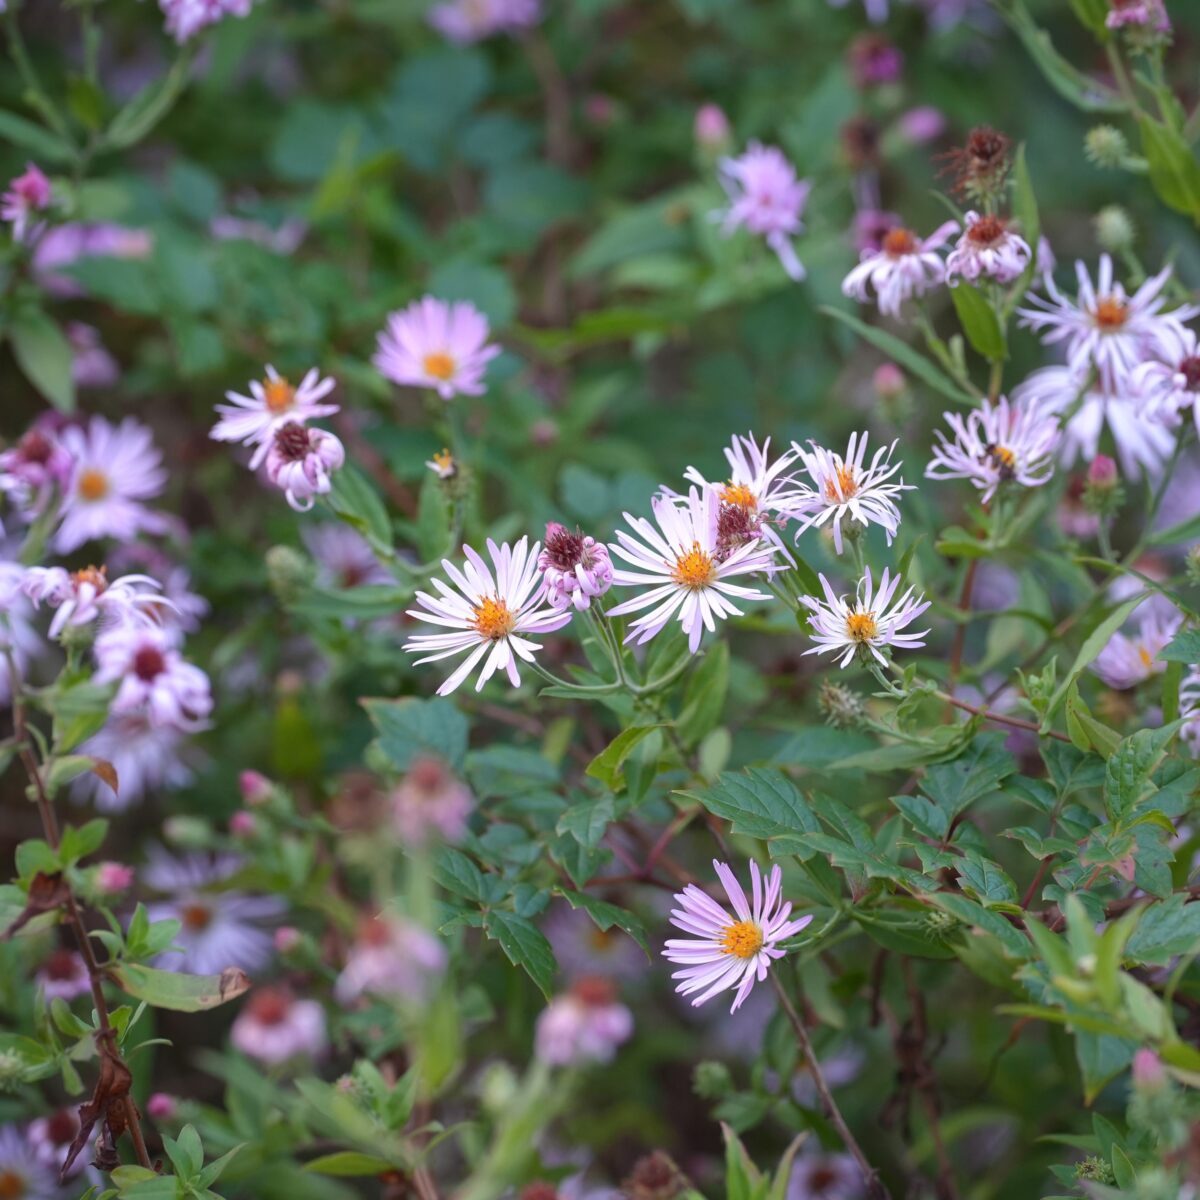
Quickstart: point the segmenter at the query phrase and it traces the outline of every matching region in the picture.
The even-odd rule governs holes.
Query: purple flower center
[[[1184,376],[1186,389],[1190,391],[1200,391],[1200,356],[1188,356],[1179,365],[1178,372]]]
[[[151,645],[142,645],[135,654],[133,661],[133,670],[137,677],[146,682],[151,682],[166,669],[165,655],[156,647]]]
[[[286,462],[298,462],[303,460],[311,449],[311,439],[309,431],[303,426],[295,422],[288,422],[276,431],[274,441],[274,449]]]
[[[578,564],[586,569],[592,566],[594,559],[591,553],[585,546],[585,539],[580,530],[571,531],[560,525],[548,528],[544,551],[551,566],[563,572],[573,572]]]

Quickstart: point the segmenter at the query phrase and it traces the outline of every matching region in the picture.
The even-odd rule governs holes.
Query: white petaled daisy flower
[[[946,266],[937,252],[959,227],[957,221],[948,221],[936,229],[928,238],[922,239],[906,228],[892,228],[883,237],[880,249],[864,249],[859,262],[843,280],[842,292],[864,304],[870,299],[869,286],[873,290],[881,313],[898,319],[903,303],[911,297],[921,295],[945,281]]]
[[[115,426],[102,417],[92,417],[86,428],[71,427],[62,432],[61,445],[74,464],[62,503],[61,522],[53,541],[55,550],[66,555],[93,539],[107,538],[125,542],[143,532],[162,534],[167,528],[165,517],[147,508],[143,502],[162,493],[168,477],[148,428],[129,417]]]
[[[98,684],[115,683],[119,685],[110,710],[112,714],[144,714],[153,726],[168,726],[187,732],[205,728],[213,703],[208,676],[199,668],[184,661],[169,634],[157,626],[117,626],[100,634],[95,643],[97,670],[92,680]]]
[[[1144,397],[1147,404],[1166,423],[1175,423],[1183,411],[1190,409],[1198,431],[1200,431],[1200,342],[1194,330],[1181,326],[1169,347],[1163,347],[1163,359],[1143,362],[1133,371],[1132,382],[1135,390]]]
[[[1161,357],[1179,337],[1183,321],[1193,318],[1200,309],[1190,305],[1163,312],[1166,300],[1162,293],[1173,271],[1169,266],[1147,280],[1130,297],[1122,284],[1114,280],[1112,260],[1107,253],[1101,257],[1095,285],[1084,263],[1076,262],[1078,293],[1074,301],[1060,292],[1049,274],[1044,280],[1049,299],[1034,295],[1030,299],[1035,307],[1019,309],[1023,325],[1041,333],[1044,344],[1064,344],[1070,369],[1082,377],[1094,368],[1102,391],[1119,392],[1127,383],[1131,372],[1146,359]]]
[[[723,508],[738,510],[743,521],[736,521],[734,513],[725,514],[725,543],[733,543],[737,532],[767,538],[784,556],[790,557],[776,527],[784,525],[793,516],[800,494],[798,484],[788,472],[800,455],[794,446],[772,462],[769,455],[770,438],[759,445],[751,433],[746,437],[735,436],[724,452],[729,468],[729,475],[724,483],[708,481],[695,467],[689,466],[684,475],[685,479],[703,489],[715,489]],[[727,551],[737,547],[727,545],[721,548]],[[736,530],[740,524],[745,530]]]
[[[896,443],[877,449],[868,467],[864,465],[869,434],[851,434],[845,457],[812,442],[808,451],[792,443],[811,482],[802,484],[796,502],[796,511],[801,523],[795,537],[811,526],[820,527],[831,521],[835,550],[840,554],[843,550],[843,521],[848,518],[866,526],[875,524],[884,528],[889,546],[899,526],[900,516],[896,500],[903,491],[915,489],[901,480],[890,482],[903,464],[890,462]]]
[[[946,281],[951,283],[959,277],[974,283],[981,278],[992,279],[1000,283],[1008,283],[1022,274],[1030,260],[1032,252],[1027,242],[1013,231],[1003,219],[990,214],[982,215],[972,210],[965,215],[965,229],[955,247],[946,258]]]
[[[1014,482],[1024,487],[1037,487],[1047,482],[1053,474],[1055,453],[1061,436],[1057,419],[1041,411],[1036,404],[1010,403],[1004,396],[994,406],[986,402],[964,418],[960,413],[947,412],[943,415],[953,434],[953,440],[937,429],[932,460],[926,470],[926,477],[933,479],[967,479],[982,493],[981,500],[987,504],[1003,482]]]
[[[423,654],[416,665],[436,661],[470,651],[465,659],[438,689],[439,696],[451,694],[483,660],[476,686],[477,692],[497,670],[503,669],[514,688],[521,683],[517,659],[532,663],[540,646],[523,635],[550,633],[570,622],[572,613],[543,605],[545,595],[538,564],[540,542],[530,547],[525,536],[513,546],[486,541],[494,572],[473,548],[463,545],[466,562],[461,570],[448,560],[441,561],[453,587],[434,577],[431,581],[439,596],[418,591],[416,598],[419,608],[409,610],[409,615],[427,623],[445,627],[452,632],[414,635],[403,647],[407,652]]]
[[[769,600],[768,594],[730,582],[735,576],[772,572],[776,566],[773,547],[754,536],[723,555],[720,540],[721,501],[715,488],[691,489],[685,498],[658,496],[651,501],[654,521],[623,514],[634,533],[618,530],[610,551],[636,570],[614,569],[613,583],[623,587],[650,585],[648,590],[610,609],[610,616],[644,613],[633,621],[626,639],[640,645],[658,634],[676,614],[693,654],[698,648],[705,628],[714,632],[716,620],[743,615],[733,600]]]
[[[33,601],[36,608],[43,601],[57,610],[49,628],[49,635],[56,638],[66,626],[86,626],[98,621],[103,624],[154,623],[159,615],[172,606],[160,592],[160,585],[147,575],[129,574],[108,582],[106,568],[91,566],[72,573],[60,567],[28,569],[21,588]]]
[[[378,335],[378,351],[372,361],[383,376],[400,385],[433,388],[446,401],[459,394],[480,395],[485,391],[484,376],[487,364],[501,351],[499,346],[488,343],[490,328],[487,318],[468,301],[450,303],[428,296],[389,316],[385,330]]]
[[[729,866],[714,859],[713,865],[733,910],[733,914],[692,883],[674,897],[679,907],[671,911],[671,923],[692,937],[666,940],[663,956],[683,969],[672,974],[681,995],[696,995],[691,1004],[698,1006],[722,991],[737,988],[730,1012],[737,1010],[750,993],[755,983],[765,981],[770,965],[786,953],[779,945],[802,931],[813,920],[811,914],[789,921],[792,904],[781,900],[782,871],[776,863],[764,881],[756,862],[750,861],[751,899],[747,897]]]
[[[1167,663],[1158,659],[1159,652],[1171,641],[1181,624],[1181,616],[1174,610],[1167,614],[1151,609],[1144,614],[1137,631],[1129,634],[1119,631],[1114,633],[1092,664],[1091,669],[1110,687],[1120,690],[1132,688],[1165,671]]]
[[[1038,402],[1044,411],[1065,418],[1059,455],[1064,465],[1069,466],[1079,459],[1088,462],[1096,457],[1106,424],[1111,431],[1123,474],[1137,480],[1144,471],[1151,476],[1158,475],[1174,449],[1176,439],[1172,419],[1158,406],[1136,391],[1136,375],[1130,375],[1119,393],[1087,388],[1087,378],[1066,367],[1054,366],[1036,371],[1014,390],[1013,399],[1021,404]]]
[[[339,405],[322,402],[336,387],[333,377],[321,378],[318,368],[311,368],[296,387],[268,364],[264,380],[249,382],[250,396],[231,391],[225,393],[229,404],[215,406],[220,419],[208,435],[214,440],[239,443],[255,447],[250,463],[251,469],[257,469],[266,458],[277,430],[290,423],[302,425],[307,421],[333,415],[339,411]]]
[[[915,633],[900,632],[930,607],[930,603],[910,587],[897,599],[895,595],[901,582],[900,575],[891,576],[885,567],[876,591],[869,567],[859,583],[852,602],[836,594],[823,574],[819,576],[825,600],[801,595],[798,600],[813,612],[809,619],[815,645],[803,653],[808,654],[831,652],[841,656],[839,667],[844,668],[859,655],[872,655],[880,664],[887,665],[888,660],[881,650],[886,647],[910,649],[923,647],[928,629]]]

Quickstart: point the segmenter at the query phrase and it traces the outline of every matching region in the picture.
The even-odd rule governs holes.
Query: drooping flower
[[[199,668],[184,661],[169,635],[157,626],[128,625],[115,627],[100,633],[95,644],[97,670],[92,680],[98,684],[119,684],[110,710],[113,715],[133,714],[144,715],[152,726],[166,726],[185,731],[195,731],[205,727],[213,706],[209,677]]]
[[[1032,252],[1027,242],[1012,230],[1004,220],[996,216],[969,211],[965,217],[965,229],[954,248],[946,258],[946,281],[951,284],[959,277],[974,283],[981,278],[992,279],[999,283],[1008,283],[1020,276],[1030,261]]]
[[[0,1125],[0,1195],[16,1196],[20,1200],[58,1200],[62,1193],[57,1181],[57,1173],[45,1161],[26,1131],[13,1124]]]
[[[940,429],[935,431],[936,441],[925,477],[933,479],[967,479],[980,491],[983,503],[989,503],[1001,483],[1014,482],[1024,487],[1038,487],[1047,482],[1054,471],[1054,455],[1061,437],[1057,419],[1039,410],[1035,404],[1011,403],[1003,396],[994,406],[985,401],[965,418],[957,412],[944,412],[944,417],[953,434],[952,440]]]
[[[683,478],[703,489],[715,490],[721,502],[723,515],[727,509],[737,510],[745,517],[740,534],[764,538],[790,561],[790,556],[778,530],[794,516],[801,492],[794,478],[788,473],[800,455],[795,445],[771,462],[769,437],[759,447],[752,432],[746,437],[735,436],[724,452],[729,468],[729,475],[725,482],[708,481],[696,468],[689,466]],[[720,547],[726,554],[737,546],[728,544],[733,541],[734,524],[731,513],[726,515],[726,546]]]
[[[408,611],[410,616],[427,623],[442,626],[451,632],[415,635],[403,646],[407,652],[423,654],[416,665],[470,652],[438,690],[439,696],[452,693],[482,661],[476,691],[498,670],[504,670],[514,688],[521,682],[517,659],[532,663],[540,646],[525,635],[551,633],[569,622],[572,614],[541,605],[545,596],[538,569],[539,543],[530,548],[524,536],[513,546],[486,541],[494,572],[470,546],[462,547],[467,561],[461,570],[448,560],[441,561],[453,587],[434,577],[431,581],[439,596],[417,591],[416,598],[419,607]]]
[[[48,631],[50,637],[58,637],[67,626],[74,626],[155,623],[157,618],[169,605],[155,580],[145,575],[131,573],[108,582],[106,568],[93,566],[71,573],[59,567],[28,569],[21,590],[34,601],[35,608],[43,601],[56,611]]]
[[[119,790],[115,791],[102,777],[92,772],[82,774],[71,785],[72,798],[78,801],[91,803],[101,812],[121,811],[135,804],[148,794],[184,786],[192,780],[192,772],[181,757],[185,739],[183,732],[174,727],[152,724],[145,712],[112,715],[100,731],[79,746],[78,752],[111,763],[118,780]]]
[[[869,434],[851,434],[845,457],[812,441],[808,451],[793,442],[793,447],[810,481],[801,483],[795,510],[800,523],[796,537],[812,526],[821,527],[830,522],[836,551],[841,555],[843,548],[843,522],[848,519],[865,526],[875,524],[883,528],[890,546],[898,528],[900,515],[896,500],[905,490],[915,490],[901,480],[890,482],[903,464],[890,461],[896,442],[876,450],[868,467],[864,465]]]
[[[90,980],[84,960],[77,951],[60,948],[52,952],[36,971],[35,980],[42,991],[46,1000],[61,999],[68,1002],[90,991]]]
[[[449,40],[461,44],[469,44],[500,33],[515,34],[538,23],[541,17],[541,0],[445,0],[429,10],[427,17],[429,24]]]
[[[755,983],[764,981],[772,963],[786,954],[780,945],[804,929],[813,919],[811,914],[789,921],[792,904],[781,900],[782,870],[776,863],[764,882],[756,862],[750,861],[752,896],[750,901],[727,864],[714,860],[713,865],[735,915],[731,914],[694,883],[674,896],[679,908],[672,910],[671,923],[692,937],[667,940],[663,953],[669,961],[684,968],[671,976],[680,981],[676,989],[682,996],[698,993],[691,1003],[696,1007],[726,989],[737,988],[731,1011],[736,1011],[749,994]]]
[[[945,264],[937,252],[958,228],[957,221],[948,221],[936,229],[929,237],[922,239],[906,228],[900,227],[890,230],[883,238],[879,251],[863,250],[859,263],[846,276],[842,285],[842,292],[864,304],[870,299],[868,284],[874,293],[880,313],[897,318],[905,301],[914,296],[919,296],[945,281]]]
[[[323,1053],[328,1044],[324,1009],[319,1002],[309,999],[296,998],[283,988],[266,986],[254,989],[230,1028],[230,1041],[239,1052],[270,1066],[276,1066],[297,1058],[315,1059]]]
[[[11,180],[7,189],[0,198],[0,219],[12,225],[12,236],[15,241],[24,241],[33,227],[34,215],[47,209],[52,201],[52,187],[47,177],[33,162],[26,164],[26,171]]]
[[[272,483],[285,493],[288,504],[296,511],[308,511],[313,505],[315,496],[328,494],[332,487],[331,474],[344,464],[345,452],[340,440],[331,433],[290,421],[276,429],[266,455],[266,472]]]
[[[230,391],[225,394],[231,404],[215,406],[220,419],[208,435],[214,440],[239,443],[256,447],[249,463],[251,469],[257,469],[267,457],[277,432],[288,425],[304,426],[308,421],[331,416],[339,411],[339,405],[321,402],[336,388],[332,377],[321,378],[319,370],[314,367],[305,374],[297,387],[268,364],[264,380],[249,382],[249,396]]]
[[[403,844],[421,847],[436,838],[452,843],[461,840],[467,830],[467,821],[475,806],[475,800],[470,790],[438,759],[425,755],[413,759],[406,774],[391,796],[393,820]]]
[[[421,1003],[432,995],[447,964],[447,952],[441,941],[415,922],[391,915],[365,918],[360,924],[357,938],[336,981],[334,993],[339,1003],[347,1005],[365,996]]]
[[[869,567],[859,583],[852,602],[836,594],[823,574],[819,576],[825,600],[803,595],[797,598],[813,613],[808,619],[815,645],[803,653],[812,654],[831,652],[841,656],[839,667],[844,668],[858,656],[870,655],[886,667],[888,660],[882,651],[887,647],[913,649],[923,646],[928,629],[915,633],[901,632],[930,607],[930,603],[910,587],[898,598],[894,598],[901,581],[899,574],[892,577],[886,567],[876,590]]]
[[[317,565],[317,579],[323,585],[345,589],[393,582],[393,578],[381,564],[365,539],[353,529],[339,522],[305,524],[301,530],[301,537]]]
[[[1094,368],[1100,391],[1119,392],[1125,388],[1134,369],[1147,359],[1164,357],[1181,337],[1182,323],[1200,313],[1200,307],[1188,305],[1164,312],[1167,301],[1163,293],[1173,269],[1169,266],[1144,282],[1131,297],[1114,277],[1111,257],[1106,254],[1101,256],[1095,285],[1084,263],[1077,262],[1078,295],[1074,300],[1062,294],[1048,274],[1044,282],[1049,299],[1031,294],[1032,307],[1018,309],[1023,325],[1041,333],[1044,344],[1063,344],[1069,369],[1083,381]]]
[[[1159,405],[1150,403],[1135,390],[1135,379],[1131,376],[1121,391],[1116,393],[1087,387],[1087,379],[1066,367],[1054,366],[1037,370],[1013,391],[1013,400],[1022,404],[1036,404],[1047,414],[1068,414],[1062,430],[1060,457],[1065,466],[1071,466],[1078,458],[1088,462],[1096,458],[1105,424],[1110,428],[1124,476],[1136,480],[1144,471],[1152,476],[1157,475],[1172,453],[1176,438]]]
[[[1090,667],[1109,687],[1120,690],[1132,688],[1165,671],[1167,663],[1158,659],[1159,653],[1173,638],[1181,623],[1181,617],[1175,609],[1166,615],[1152,608],[1144,613],[1136,631],[1128,633],[1121,631],[1114,633]]]
[[[180,44],[185,43],[203,29],[228,17],[245,18],[252,8],[252,0],[159,0],[159,6],[165,17],[165,31]]]
[[[467,301],[450,303],[428,296],[389,316],[385,328],[378,336],[378,349],[373,361],[380,373],[393,382],[404,386],[432,388],[446,401],[459,394],[480,395],[485,391],[484,375],[488,363],[500,353],[500,346],[488,343],[490,328],[487,318]]]
[[[788,1183],[786,1200],[859,1200],[864,1195],[863,1174],[850,1154],[815,1151],[796,1156]]]
[[[1180,327],[1170,345],[1163,348],[1163,358],[1147,360],[1135,368],[1131,380],[1133,390],[1142,396],[1149,407],[1165,423],[1174,423],[1185,410],[1190,409],[1198,431],[1200,431],[1200,340],[1190,327]]]
[[[676,617],[688,638],[690,652],[696,653],[705,628],[714,632],[717,620],[743,615],[733,600],[768,600],[768,594],[731,582],[737,576],[772,572],[775,568],[775,548],[753,536],[724,556],[720,553],[720,497],[713,488],[700,491],[693,487],[685,498],[657,496],[651,502],[655,522],[623,514],[633,533],[618,529],[611,552],[636,569],[613,571],[616,586],[650,588],[609,610],[612,617],[642,612],[631,624],[626,640],[643,645]]]
[[[280,918],[285,907],[277,897],[249,895],[224,888],[226,883],[241,868],[241,860],[235,856],[190,854],[176,858],[160,847],[152,847],[140,876],[147,885],[157,891],[169,894],[169,898],[148,903],[146,909],[150,921],[177,920],[182,924],[174,939],[174,947],[156,958],[155,965],[163,969],[200,974],[218,974],[231,965],[252,973],[268,965],[273,949],[272,935],[261,924]]]
[[[56,419],[49,417],[38,419],[14,445],[0,453],[0,493],[4,494],[26,520],[31,520],[42,511],[54,488],[64,491],[69,484],[73,468],[73,460],[61,443]]]
[[[568,992],[554,998],[538,1017],[535,1029],[535,1053],[542,1062],[554,1066],[576,1066],[611,1062],[619,1045],[628,1040],[633,1030],[633,1017],[629,1009],[617,1001],[615,990],[609,981],[598,977],[586,977],[576,981]]]
[[[613,584],[613,569],[607,547],[592,537],[583,534],[577,529],[573,532],[557,522],[549,522],[546,528],[546,540],[537,561],[546,586],[546,597],[551,606],[560,610],[574,608],[581,611],[589,608],[592,600],[605,594]]]
[[[743,155],[721,159],[718,170],[718,177],[731,203],[721,216],[723,229],[727,235],[739,227],[763,237],[791,278],[798,281],[805,277],[805,270],[796,255],[791,238],[803,230],[802,215],[811,187],[810,182],[799,179],[793,166],[778,148],[752,141]]]

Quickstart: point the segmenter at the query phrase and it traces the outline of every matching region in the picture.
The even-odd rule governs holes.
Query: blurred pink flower
[[[952,284],[957,276],[974,283],[982,277],[992,279],[1000,283],[1008,283],[1015,279],[1025,270],[1032,253],[1028,243],[1018,235],[1000,218],[971,211],[965,215],[965,229],[946,261],[946,279]]]
[[[169,727],[189,732],[204,728],[213,706],[209,677],[199,668],[184,661],[166,633],[156,626],[119,626],[102,632],[97,638],[94,647],[97,666],[93,681],[98,684],[118,683],[118,688],[109,711],[114,715],[133,713],[146,716],[151,725]]]
[[[860,209],[855,216],[851,231],[852,239],[856,250],[861,254],[865,252],[877,252],[882,249],[883,241],[889,232],[899,227],[901,223],[897,214],[873,209]]]
[[[400,917],[381,916],[365,918],[360,924],[357,938],[336,981],[334,993],[339,1003],[347,1005],[366,995],[412,1002],[422,1002],[430,997],[446,967],[447,955],[442,942],[415,922]]]
[[[542,1062],[554,1066],[577,1066],[611,1061],[619,1045],[628,1040],[633,1031],[633,1018],[629,1008],[618,1002],[612,984],[599,976],[578,979],[568,992],[553,999],[538,1017],[535,1029],[535,1053]]]
[[[33,254],[33,271],[38,284],[53,295],[63,297],[84,295],[84,288],[68,275],[59,274],[59,270],[85,258],[143,259],[149,256],[153,249],[153,237],[148,230],[125,227],[111,223],[68,223],[48,229],[38,241]]]
[[[104,894],[113,895],[121,893],[129,889],[133,884],[135,877],[135,871],[132,866],[114,861],[106,861],[99,864],[96,870],[95,881],[97,889]]]
[[[699,146],[708,150],[714,150],[724,147],[731,137],[731,127],[727,116],[721,107],[713,103],[705,103],[697,109],[694,119],[694,137]]]
[[[234,1047],[248,1056],[268,1065],[275,1066],[295,1058],[318,1058],[327,1047],[326,1022],[323,1007],[315,1000],[293,998],[284,988],[266,986],[254,990],[235,1019],[230,1030],[230,1040]]]
[[[189,40],[201,30],[230,16],[244,18],[249,14],[253,0],[159,0],[159,6],[165,17],[165,31],[181,44]]]
[[[1109,0],[1110,9],[1105,22],[1109,30],[1132,26],[1151,29],[1157,32],[1164,33],[1171,29],[1171,23],[1162,0]]]
[[[272,796],[273,786],[268,778],[259,772],[251,770],[243,770],[239,775],[239,790],[243,800],[247,805],[256,806],[264,804]]]
[[[11,223],[13,240],[24,241],[31,230],[33,215],[49,207],[52,197],[52,190],[49,180],[35,164],[27,163],[25,172],[11,180],[8,189],[0,198],[0,219]]]
[[[540,0],[450,0],[437,4],[428,12],[427,19],[430,25],[451,41],[462,44],[478,41],[499,33],[514,33],[537,24],[541,17]]]
[[[177,1108],[176,1100],[172,1095],[161,1092],[155,1092],[150,1095],[146,1102],[146,1111],[148,1116],[157,1121],[169,1120],[175,1115]]]
[[[63,948],[54,950],[36,972],[35,981],[41,988],[47,1001],[57,999],[69,1001],[90,991],[90,983],[85,962],[78,952]]]
[[[313,506],[315,496],[328,494],[332,487],[331,475],[345,463],[345,451],[337,436],[320,429],[309,428],[295,421],[276,429],[266,455],[266,473],[273,484],[285,493],[288,504],[297,511],[306,511]]]
[[[810,1152],[798,1156],[794,1164],[787,1188],[786,1200],[857,1200],[864,1195],[864,1183],[862,1173],[852,1155],[841,1153]]]
[[[486,317],[466,301],[450,303],[428,296],[388,316],[385,329],[378,335],[378,349],[373,361],[380,373],[393,382],[406,386],[432,388],[446,401],[459,394],[480,395],[485,391],[484,376],[487,364],[501,351],[499,346],[488,343],[490,327]]]
[[[72,377],[79,388],[104,388],[115,384],[120,376],[119,366],[110,352],[104,347],[98,330],[83,322],[73,321],[66,324],[65,331],[73,352]]]
[[[798,178],[795,169],[778,148],[751,142],[742,156],[722,158],[717,174],[731,202],[722,215],[722,228],[726,234],[743,227],[755,234],[763,236],[791,278],[798,281],[805,277],[805,270],[794,252],[791,237],[804,229],[801,218],[812,184]]]
[[[66,1107],[32,1121],[28,1128],[28,1140],[39,1160],[57,1171],[63,1167],[71,1145],[80,1129],[80,1122],[75,1108]],[[67,1179],[79,1174],[86,1166],[86,1155],[78,1155],[67,1172]],[[27,1192],[19,1192],[18,1197],[33,1197]]]
[[[918,106],[908,110],[899,118],[898,125],[900,131],[908,141],[920,145],[936,140],[945,132],[948,123],[943,113],[933,106]]]
[[[543,925],[544,932],[551,944],[561,968],[570,980],[584,976],[602,976],[607,978],[627,980],[640,978],[646,974],[648,963],[645,955],[633,938],[615,925],[602,931],[585,910],[572,908],[563,900],[551,909]]]
[[[420,846],[438,838],[448,842],[456,842],[462,838],[467,828],[467,820],[475,806],[474,798],[467,786],[457,779],[440,760],[430,757],[420,757],[413,760],[406,775],[392,793],[391,800],[393,819],[402,842],[407,845]]]
[[[93,772],[87,772],[74,781],[71,791],[73,800],[92,803],[102,812],[121,811],[136,803],[147,794],[183,786],[192,780],[192,772],[180,757],[186,736],[177,728],[152,725],[144,712],[112,715],[100,731],[80,745],[77,751],[111,763],[119,779],[119,792],[114,792],[111,787]]]
[[[365,539],[355,530],[339,522],[328,521],[321,523],[306,523],[301,530],[301,537],[317,566],[317,578],[322,585],[345,589],[350,589],[361,586],[394,583],[394,577],[383,567]]]
[[[857,87],[863,89],[897,82],[902,74],[904,58],[898,47],[881,34],[865,33],[854,39],[849,48],[848,59],[852,76]]]
[[[41,512],[54,487],[63,490],[68,486],[75,462],[60,440],[61,425],[55,418],[45,415],[36,420],[16,444],[0,453],[0,494],[4,494],[26,520],[31,520]]]
[[[36,567],[28,569],[21,589],[33,602],[36,609],[44,600],[50,608],[57,610],[48,631],[50,637],[57,638],[67,626],[86,626],[98,623],[107,628],[113,625],[154,624],[164,605],[158,583],[148,576],[135,574],[122,576],[109,583],[106,568],[89,567],[72,573],[58,567],[45,568]]]
[[[886,233],[879,251],[863,250],[860,262],[845,278],[842,285],[842,293],[863,303],[869,302],[871,290],[881,313],[899,318],[902,304],[911,297],[922,295],[931,288],[945,282],[945,266],[937,252],[958,228],[958,222],[946,221],[924,240],[901,226]]]

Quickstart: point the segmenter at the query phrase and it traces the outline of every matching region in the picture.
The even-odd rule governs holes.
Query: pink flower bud
[[[904,113],[899,120],[899,127],[906,138],[913,143],[922,144],[936,140],[945,131],[947,122],[940,110],[931,106],[919,106]]]
[[[157,1121],[169,1120],[175,1115],[177,1107],[175,1098],[167,1093],[158,1092],[151,1094],[146,1103],[146,1112],[149,1117]]]
[[[1145,1091],[1158,1091],[1165,1085],[1167,1078],[1161,1059],[1153,1050],[1142,1048],[1135,1053],[1132,1065],[1132,1076],[1135,1087]]]
[[[274,931],[273,941],[276,951],[281,954],[287,954],[293,951],[300,944],[302,936],[296,928],[289,926],[282,926]]]
[[[237,810],[229,819],[229,831],[234,837],[244,838],[253,836],[257,830],[257,822],[252,814],[244,810]]]
[[[239,776],[239,787],[242,798],[247,805],[256,806],[266,803],[270,797],[272,790],[271,782],[261,773],[251,770],[244,770]]]
[[[694,121],[694,135],[698,144],[705,149],[719,149],[730,139],[731,129],[727,116],[717,104],[706,103],[697,110]]]
[[[99,891],[106,894],[117,894],[125,891],[132,885],[135,875],[134,868],[125,864],[112,861],[101,862],[97,868],[95,879],[96,886]]]
[[[906,379],[900,368],[896,364],[888,362],[880,365],[874,372],[872,378],[873,388],[879,397],[886,400],[895,399],[903,393],[906,387]]]
[[[1110,488],[1116,485],[1118,481],[1117,465],[1112,458],[1102,454],[1096,456],[1089,466],[1087,474],[1087,481],[1093,488]]]

